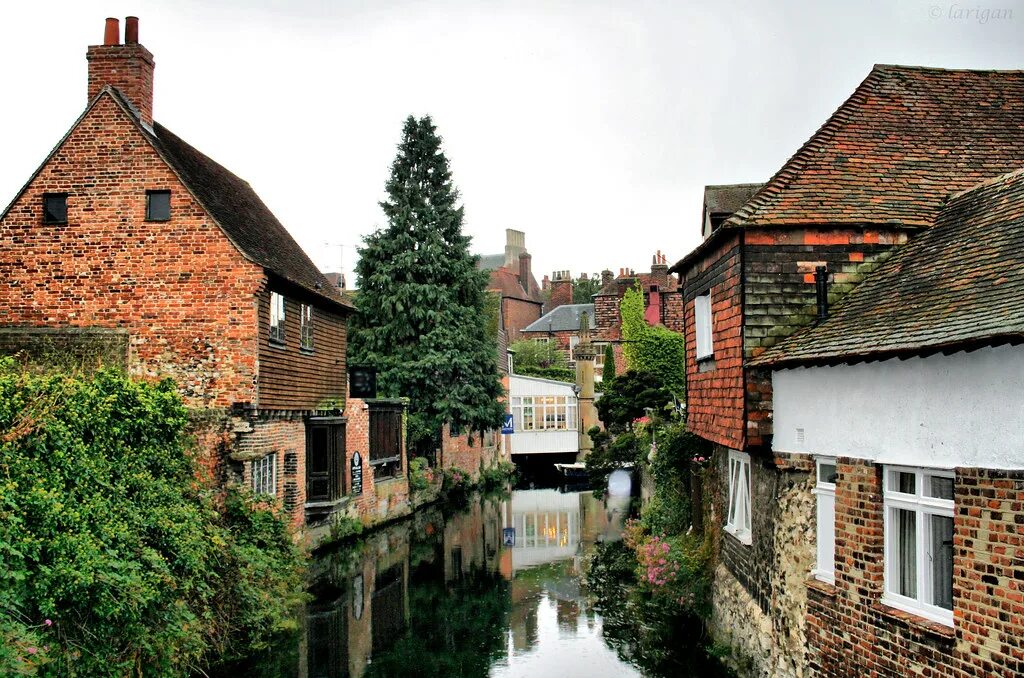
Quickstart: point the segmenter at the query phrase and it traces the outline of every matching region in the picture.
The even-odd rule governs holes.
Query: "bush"
[[[573,384],[575,383],[575,373],[573,369],[566,367],[547,367],[521,366],[517,363],[514,368],[516,374],[524,376],[530,376]]]
[[[683,336],[664,327],[648,325],[644,316],[644,306],[643,293],[638,286],[626,292],[620,304],[620,310],[622,321],[623,350],[628,370],[655,375],[658,383],[678,397],[683,397],[685,390],[685,340]]]
[[[409,484],[411,492],[420,492],[427,489],[434,481],[434,472],[429,466],[428,460],[424,457],[415,457],[409,463]]]
[[[524,374],[523,370],[530,368],[555,368],[568,369],[568,360],[565,351],[558,349],[554,341],[543,342],[530,339],[525,339],[513,343],[507,348],[514,353],[514,365],[516,373]]]
[[[502,461],[494,465],[482,470],[480,476],[479,486],[483,489],[491,489],[503,485],[515,476],[517,470],[515,465],[510,462]]]
[[[0,632],[0,673],[72,676],[182,675],[264,645],[271,634],[292,624],[293,605],[302,593],[302,556],[293,544],[285,524],[268,505],[255,503],[246,491],[217,492],[197,480],[197,467],[184,432],[189,418],[173,383],[135,383],[119,372],[104,370],[89,378],[60,375],[28,375],[17,371],[10,360],[0,360]]]

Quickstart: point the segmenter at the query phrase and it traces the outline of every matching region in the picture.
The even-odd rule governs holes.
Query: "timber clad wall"
[[[262,268],[244,259],[192,197],[110,96],[100,98],[0,222],[0,325],[122,328],[129,333],[129,369],[135,377],[172,376],[190,406],[228,407],[235,402],[253,402],[257,350],[252,331],[256,324],[255,294],[265,282]],[[146,222],[146,189],[170,189],[172,217],[168,222]],[[69,193],[67,224],[42,224],[42,195],[47,192]]]
[[[867,461],[840,458],[836,491],[836,586],[814,581],[809,584],[807,628],[810,670],[815,674],[853,678],[866,675],[968,678],[975,676],[1024,676],[1024,562],[1020,557],[1024,544],[1021,532],[1021,507],[1024,503],[1024,472],[957,468],[955,490],[953,601],[955,620],[952,629],[891,608],[881,602],[884,583],[884,536],[881,467]]]
[[[741,244],[739,236],[728,240],[689,270],[684,283],[688,425],[695,434],[712,441],[736,449],[744,449],[744,430],[742,345]],[[696,340],[694,320],[694,298],[710,290],[713,315],[713,358],[696,363]]]
[[[259,373],[257,406],[262,410],[304,410],[343,409],[345,393],[347,320],[335,311],[327,310],[291,287],[272,286],[259,294]],[[285,296],[285,345],[271,344],[269,338],[269,302],[271,289]],[[312,352],[300,349],[300,305],[308,302],[313,305],[314,331]]]

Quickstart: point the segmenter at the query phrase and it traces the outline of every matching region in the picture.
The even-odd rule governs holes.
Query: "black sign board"
[[[363,473],[361,456],[357,450],[352,457],[351,466],[351,481],[350,483],[351,493],[358,495],[362,493],[362,473]]]
[[[349,366],[350,392],[351,397],[363,399],[376,398],[376,372],[375,368],[367,366]]]

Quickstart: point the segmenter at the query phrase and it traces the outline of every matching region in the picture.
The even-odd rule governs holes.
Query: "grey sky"
[[[469,2],[181,1],[79,1],[12,3],[1,10],[0,77],[5,95],[0,111],[0,200],[5,206],[86,104],[86,45],[102,43],[104,17],[140,16],[140,40],[156,57],[155,119],[251,183],[318,265],[336,271],[344,244],[344,268],[351,271],[359,238],[384,222],[378,204],[405,115],[433,115],[466,207],[466,227],[480,253],[502,251],[505,227],[524,229],[538,277],[557,268],[585,271],[624,267],[647,271],[654,251],[661,248],[673,262],[697,244],[703,185],[766,180],[830,114],[877,63],[1001,69],[1024,69],[1024,2],[772,2]]]

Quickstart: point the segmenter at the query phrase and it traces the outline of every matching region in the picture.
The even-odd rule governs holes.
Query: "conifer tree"
[[[614,348],[611,343],[605,345],[602,378],[602,382],[606,384],[610,383],[616,377],[616,370]]]
[[[424,452],[437,442],[442,424],[447,421],[476,430],[492,429],[500,424],[503,408],[496,399],[503,393],[496,367],[496,344],[487,337],[486,273],[476,269],[476,257],[470,254],[470,238],[462,233],[463,211],[439,137],[429,116],[417,120],[411,116],[404,123],[402,139],[386,185],[387,199],[380,203],[388,224],[365,238],[356,269],[359,291],[356,300],[358,311],[350,337],[350,363],[374,366],[378,374],[378,392],[382,397],[409,397],[409,442],[415,448]]]

